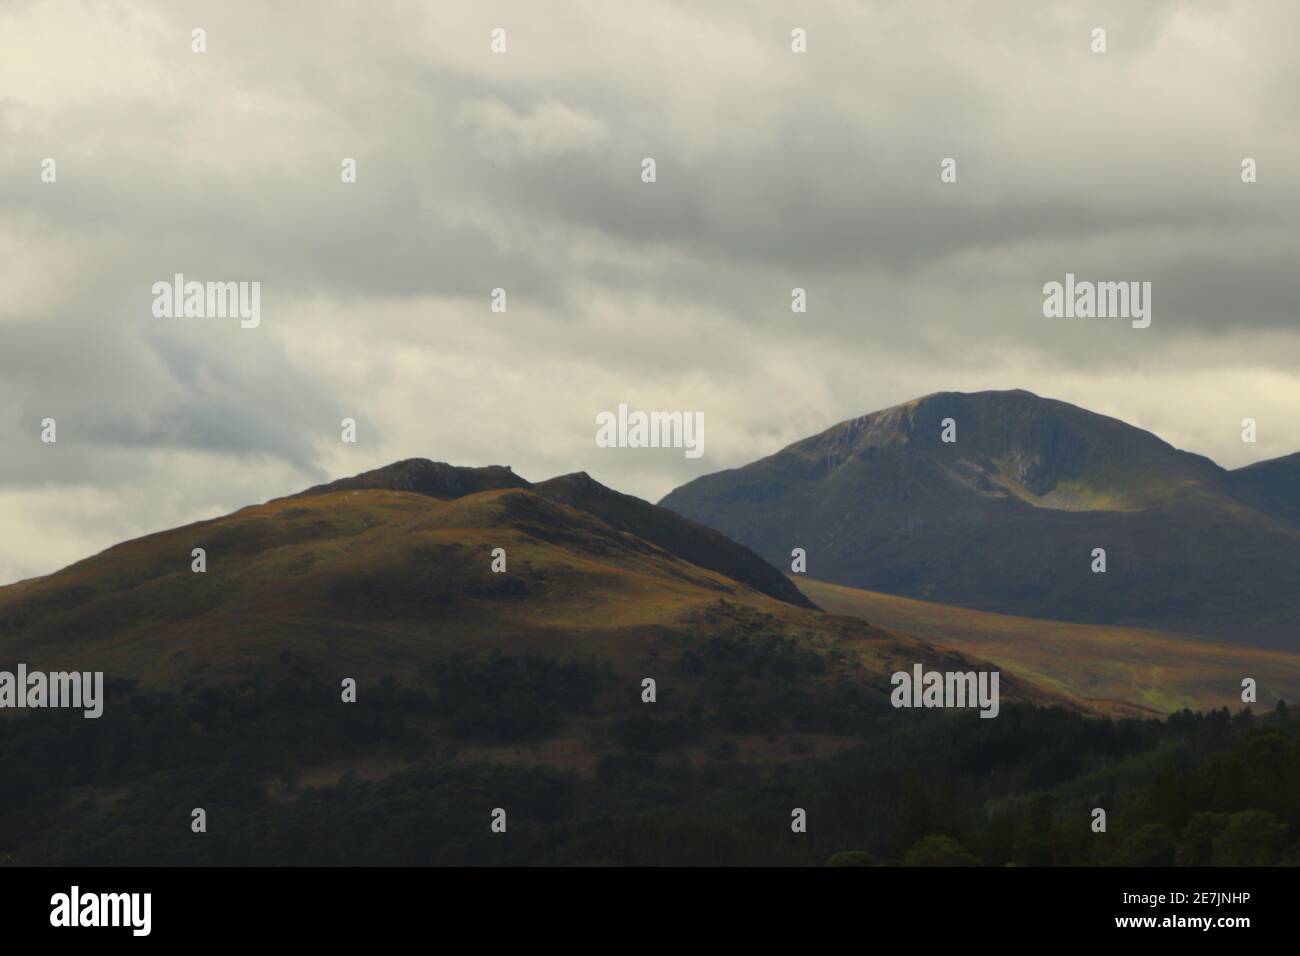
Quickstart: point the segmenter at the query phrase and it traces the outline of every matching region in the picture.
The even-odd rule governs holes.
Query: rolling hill
[[[834,583],[974,609],[1041,618],[1214,635],[1228,643],[1295,648],[1300,638],[1300,533],[1297,515],[1297,456],[1231,472],[1122,422],[1023,391],[936,394],[842,423],[752,464],[696,479],[667,495],[659,504],[721,531],[784,569],[794,547],[807,549],[807,574]],[[1106,550],[1106,573],[1092,573],[1093,550]],[[948,421],[955,430],[955,442],[942,440]]]
[[[670,662],[693,644],[760,633],[797,639],[801,653],[831,654],[822,682],[848,675],[883,701],[890,667],[902,661],[959,659],[926,643],[820,612],[782,574],[720,535],[654,505],[610,491],[582,474],[531,487],[505,469],[457,469],[433,463],[404,463],[206,521],[127,542],[49,576],[0,588],[0,662],[25,661],[31,668],[96,670],[153,684],[279,674],[328,679],[341,675],[377,680],[384,675],[413,671],[452,654],[484,652],[592,657],[637,681],[662,657]],[[1010,678],[1002,693],[1031,700],[1064,700]],[[191,571],[191,549],[206,549],[207,572]],[[492,571],[492,553],[505,549],[506,573]]]

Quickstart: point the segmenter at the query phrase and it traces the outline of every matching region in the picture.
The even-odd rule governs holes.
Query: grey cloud
[[[1214,416],[1243,402],[1268,420],[1269,452],[1300,449],[1300,435],[1281,412],[1300,397],[1294,241],[1298,66],[1291,49],[1300,11],[1281,1],[1236,8],[1163,3],[1105,3],[1073,8],[1027,2],[824,5],[795,12],[756,2],[709,9],[691,3],[453,6],[180,4],[147,19],[125,3],[87,9],[32,3],[9,6],[0,54],[0,272],[11,289],[0,306],[1,492],[17,490],[49,509],[35,487],[89,488],[78,528],[52,531],[38,548],[17,539],[0,545],[0,567],[30,571],[133,534],[415,454],[472,464],[507,463],[532,478],[582,469],[619,488],[654,498],[693,475],[740,463],[839,420],[937,389],[1026,387],[1154,426],[1216,459],[1241,463],[1240,439]],[[620,403],[706,412],[708,452],[700,462],[594,448],[594,413]],[[1153,328],[1043,319],[1041,285],[1070,271],[1095,278],[1152,280],[1156,296]],[[150,316],[149,287],[179,271],[191,278],[263,281],[263,327],[255,331]],[[46,413],[60,418],[58,450],[39,446],[35,426]],[[796,19],[810,31],[809,54],[791,55],[787,39]],[[336,422],[357,416],[363,443],[341,448]],[[512,52],[493,59],[486,31],[506,24]],[[1236,174],[1242,155],[1260,159],[1260,183],[1244,186]],[[209,54],[188,53],[189,28],[208,26]],[[1087,53],[1091,26],[1107,27],[1110,53]],[[938,183],[939,160],[958,158],[959,184]],[[58,158],[59,184],[39,183],[39,160]],[[339,183],[339,160],[357,158],[359,182]],[[806,287],[810,312],[791,314],[789,291]],[[639,182],[641,157],[657,158],[658,183]],[[490,313],[488,294],[506,287],[511,311]],[[170,488],[165,508],[139,489]],[[1194,381],[1196,401],[1175,396]]]

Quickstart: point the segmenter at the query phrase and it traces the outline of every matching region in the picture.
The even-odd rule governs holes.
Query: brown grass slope
[[[1142,629],[1085,624],[1018,617],[965,609],[800,578],[799,587],[829,612],[855,616],[883,627],[942,642],[958,651],[994,662],[1037,683],[1105,711],[1165,714],[1181,709],[1241,708],[1241,678],[1251,677],[1257,681],[1259,706],[1270,709],[1281,699],[1293,703],[1300,699],[1300,654],[1274,650],[1239,647],[1195,636]]]
[[[218,518],[127,542],[51,575],[0,588],[0,664],[25,663],[36,669],[92,669],[153,684],[259,676],[351,676],[362,680],[408,673],[460,651],[538,652],[560,658],[595,657],[631,679],[665,666],[675,653],[712,637],[741,638],[756,626],[786,634],[828,659],[824,682],[847,678],[888,694],[888,674],[919,661],[929,667],[966,670],[984,665],[960,654],[850,618],[785,603],[527,488],[505,488],[445,500],[407,491],[347,490],[281,499]],[[1069,697],[1005,674],[1002,699],[1072,704]],[[207,549],[208,572],[192,573],[189,553],[197,546]],[[508,573],[490,571],[492,548],[507,549]]]

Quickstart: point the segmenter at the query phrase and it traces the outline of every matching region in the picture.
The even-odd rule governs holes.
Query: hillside
[[[799,579],[798,583],[808,596],[830,612],[855,616],[884,628],[906,632],[987,660],[1099,709],[1118,714],[1161,716],[1182,709],[1241,708],[1241,679],[1248,676],[1256,680],[1259,706],[1272,709],[1280,699],[1294,704],[1300,697],[1300,654],[1276,650],[1240,647],[1191,635],[1139,629],[1033,619],[965,609],[836,585],[811,579]]]
[[[1258,463],[1231,472],[1233,487],[1239,496],[1271,514],[1296,526],[1300,526],[1300,453]]]
[[[657,545],[685,560],[745,583],[761,592],[791,604],[807,607],[815,607],[783,574],[748,549],[737,545],[718,531],[685,519],[669,510],[612,490],[591,479],[585,472],[555,478],[532,486],[534,491],[550,499],[593,515],[616,528]]]
[[[153,684],[275,674],[332,681],[338,675],[375,680],[384,675],[412,671],[456,653],[494,652],[593,658],[637,681],[660,660],[672,661],[689,646],[759,632],[798,641],[799,652],[831,656],[823,677],[850,676],[879,701],[895,662],[956,659],[921,642],[771,597],[551,497],[575,492],[570,478],[541,491],[516,486],[442,499],[411,491],[325,489],[240,510],[232,515],[127,542],[55,574],[0,589],[0,661],[24,661],[33,668],[104,669],[108,674]],[[666,527],[681,526],[687,550],[714,564],[702,549],[718,535],[691,527],[667,512],[646,534],[659,538]],[[597,508],[620,520],[620,498],[587,480],[577,490],[607,501]],[[1031,700],[1061,700],[1008,678],[1002,693]],[[207,551],[207,573],[191,572],[191,548]],[[507,572],[492,572],[492,551],[506,549]],[[645,521],[654,507],[630,498]]]
[[[842,423],[749,465],[696,479],[667,495],[660,504],[723,532],[786,570],[794,547],[807,549],[809,575],[835,583],[975,609],[1052,619],[1210,634],[1234,644],[1294,647],[1300,630],[1300,528],[1294,522],[1293,458],[1234,473],[1111,418],[1021,391],[972,393],[940,393]],[[1106,549],[1107,573],[1091,572],[1094,548]],[[942,441],[945,420],[954,421],[956,442]]]

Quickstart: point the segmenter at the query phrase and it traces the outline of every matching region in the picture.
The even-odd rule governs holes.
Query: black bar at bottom
[[[548,936],[601,930],[593,939],[682,941],[684,932],[771,944],[782,934],[804,935],[846,930],[872,940],[902,934],[930,942],[995,940],[1020,929],[1049,930],[1064,938],[1188,938],[1194,934],[1223,943],[1295,933],[1295,869],[697,869],[45,869],[0,867],[0,914],[5,940],[74,938],[80,943],[234,943],[268,941],[330,945],[420,934],[468,931],[484,942],[543,943]],[[116,926],[85,926],[86,922],[118,922]]]

